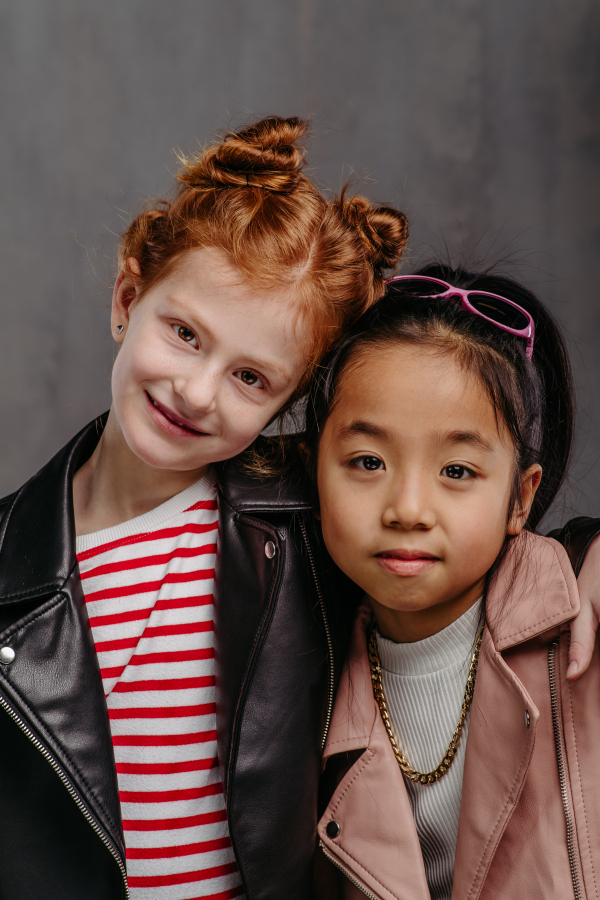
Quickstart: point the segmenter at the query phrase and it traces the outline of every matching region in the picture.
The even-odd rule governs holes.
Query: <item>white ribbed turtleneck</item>
[[[480,599],[457,620],[435,635],[414,643],[396,643],[377,634],[384,692],[395,735],[399,745],[412,766],[422,772],[428,772],[436,768],[445,754],[459,720],[469,668],[480,623],[481,605]],[[430,785],[416,784],[405,778],[406,785],[423,854],[427,878],[432,900],[450,900],[451,895],[465,754],[469,721],[468,715],[457,754],[447,774],[439,781]]]

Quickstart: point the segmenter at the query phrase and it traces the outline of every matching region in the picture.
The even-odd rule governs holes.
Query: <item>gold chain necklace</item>
[[[423,784],[431,784],[437,782],[446,774],[456,755],[460,741],[465,720],[470,707],[473,695],[480,648],[482,640],[483,626],[477,638],[469,670],[459,721],[449,746],[440,764],[432,771],[428,773],[422,773],[412,767],[402,752],[394,735],[385,697],[375,629],[373,629],[368,646],[368,651],[374,696],[376,700],[395,755],[400,768],[404,775],[412,781]]]

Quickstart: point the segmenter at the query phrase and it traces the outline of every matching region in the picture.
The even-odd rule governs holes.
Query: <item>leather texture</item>
[[[312,513],[306,501],[278,483],[257,487],[231,469],[220,482],[220,532],[215,584],[217,671],[217,729],[231,837],[247,894],[253,900],[306,900],[310,897],[316,832],[321,746],[325,728],[331,661],[329,657],[324,618],[300,525],[301,520],[316,547]],[[264,550],[269,541],[276,547],[271,559]]]
[[[568,522],[563,528],[550,532],[548,536],[557,540],[565,547],[576,575],[579,575],[586,554],[592,541],[600,532],[600,519],[587,517],[576,517]]]
[[[53,460],[4,504],[0,535],[0,647],[10,647],[15,653],[14,662],[0,666],[0,800],[0,897],[4,900],[88,900],[114,900],[125,897],[125,885],[115,858],[97,835],[89,819],[123,862],[124,846],[112,743],[100,672],[88,622],[75,553],[75,539],[71,488],[73,472],[92,452],[98,437],[95,423],[67,445]],[[57,767],[87,812],[87,821],[56,772]]]
[[[233,464],[226,464],[219,477],[220,534],[215,597],[216,609],[218,739],[232,840],[248,900],[308,900],[311,894],[322,739],[325,731],[333,678],[334,687],[347,654],[349,634],[361,593],[334,566],[320,546],[318,528],[302,488],[291,481],[255,482]],[[76,561],[72,498],[72,475],[94,450],[105,423],[104,415],[85,428],[18,492],[0,502],[0,646],[15,649],[14,663],[0,666],[0,770],[0,899],[10,900],[123,900],[126,889],[117,863],[97,831],[123,861],[124,851],[117,784],[108,717]],[[268,541],[274,543],[275,555],[264,552]],[[330,653],[325,618],[334,644]],[[300,525],[308,535],[313,564]],[[59,768],[72,793],[55,772]],[[21,721],[17,726],[6,707]],[[319,600],[313,567],[320,586]]]
[[[580,609],[574,573],[564,549],[554,541],[536,535],[519,538],[486,597],[486,619],[473,700],[466,753],[452,900],[563,900],[574,895],[552,717],[549,671],[549,648],[556,640],[556,681],[560,739],[566,761],[566,791],[574,819],[575,863],[583,890],[582,897],[596,897],[600,888],[600,783],[596,775],[600,742],[600,655],[596,652],[587,676],[571,686],[565,679],[570,621]],[[353,754],[337,781],[317,830],[326,853],[349,873],[350,879],[321,860],[317,879],[319,900],[358,900],[362,893],[353,882],[357,882],[377,900],[430,900],[421,852],[404,782],[372,692],[364,613],[357,620],[352,654],[339,689],[325,753],[328,766]],[[335,839],[327,835],[327,823],[337,821],[340,833]],[[522,550],[523,563],[515,564]]]

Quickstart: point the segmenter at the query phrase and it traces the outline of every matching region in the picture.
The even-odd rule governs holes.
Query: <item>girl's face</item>
[[[231,458],[246,448],[290,397],[304,372],[310,350],[307,325],[295,316],[294,290],[285,287],[276,292],[260,292],[252,288],[228,263],[223,253],[215,249],[199,249],[187,252],[175,270],[136,302],[135,289],[121,278],[117,283],[113,300],[113,333],[122,345],[114,365],[112,379],[113,409],[128,447],[144,462],[156,468],[183,471],[200,470],[213,462]],[[116,334],[116,325],[125,326],[120,336]]]
[[[323,429],[318,459],[318,483],[323,534],[329,552],[339,567],[371,597],[381,633],[398,641],[419,640],[446,627],[475,602],[483,591],[485,576],[500,551],[506,534],[520,532],[542,471],[539,466],[532,467],[523,482],[524,513],[507,520],[515,460],[513,447],[504,429],[498,429],[492,405],[476,377],[461,369],[454,357],[403,344],[366,350],[341,378],[337,403]]]

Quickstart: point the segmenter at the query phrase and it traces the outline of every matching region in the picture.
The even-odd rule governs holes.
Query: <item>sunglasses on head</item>
[[[426,276],[410,275],[399,275],[387,281],[386,285],[397,284],[404,293],[423,298],[436,297],[440,299],[457,299],[461,301],[462,308],[484,319],[502,330],[527,340],[526,355],[528,359],[532,359],[535,329],[533,318],[529,313],[515,303],[499,295],[482,291],[466,290],[454,287],[442,280]]]

